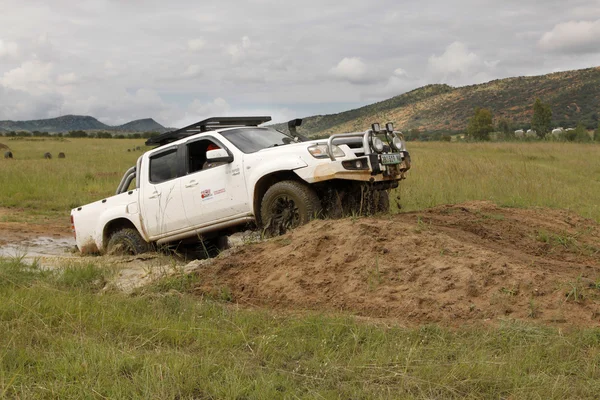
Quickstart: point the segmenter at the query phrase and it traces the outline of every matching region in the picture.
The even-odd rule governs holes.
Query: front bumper
[[[402,160],[399,164],[385,165],[381,163],[381,155],[377,154],[371,154],[366,156],[337,161],[332,161],[295,170],[296,174],[308,183],[313,183],[336,179],[369,182],[399,181],[406,178],[406,173],[411,167],[409,152],[402,152]]]

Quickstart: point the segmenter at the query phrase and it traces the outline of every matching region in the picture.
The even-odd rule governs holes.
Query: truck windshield
[[[253,153],[266,148],[284,145],[295,142],[293,138],[271,128],[255,128],[246,128],[234,129],[222,132],[220,133],[244,153]]]

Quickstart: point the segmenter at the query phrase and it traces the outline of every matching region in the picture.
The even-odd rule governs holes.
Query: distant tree
[[[97,132],[95,136],[97,138],[111,138],[113,137],[111,133],[107,132]]]
[[[531,129],[535,130],[537,134],[540,138],[544,138],[547,133],[551,131],[551,127],[552,113],[549,103],[543,103],[538,97],[534,104],[533,109],[533,113],[531,125]]]
[[[88,137],[88,135],[85,131],[81,130],[76,130],[78,131],[70,131],[66,136],[73,138],[83,138]]]
[[[510,135],[511,131],[512,133],[510,123],[507,118],[500,118],[497,125],[497,131],[501,132],[506,136]]]
[[[419,132],[418,129],[410,129],[405,132],[404,135],[406,141],[412,141],[417,140],[419,136]]]
[[[451,142],[452,138],[451,140],[451,135],[447,134],[443,134],[441,137],[441,141],[447,142]]]
[[[467,133],[472,139],[479,140],[489,140],[489,134],[493,131],[492,114],[489,109],[481,108],[477,107],[474,112],[474,116],[470,119],[467,128]]]
[[[582,123],[580,122],[577,126],[574,132],[575,132],[575,141],[580,142],[590,142],[591,138],[588,133],[586,126]]]
[[[131,136],[131,138],[135,139],[139,139],[141,138],[141,134],[139,133],[133,133]]]

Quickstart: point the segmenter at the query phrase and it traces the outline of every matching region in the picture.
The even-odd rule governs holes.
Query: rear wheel
[[[125,228],[115,232],[111,235],[107,247],[107,253],[113,255],[135,255],[147,252],[151,250],[151,245],[143,239],[137,230],[129,228]]]
[[[314,190],[305,184],[295,181],[283,181],[274,184],[267,190],[262,200],[261,207],[261,222],[266,234],[272,236],[283,234],[292,229],[302,225],[319,216],[322,210],[320,200]]]

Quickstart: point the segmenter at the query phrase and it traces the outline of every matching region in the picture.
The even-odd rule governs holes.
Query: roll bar
[[[126,171],[117,189],[115,194],[117,195],[122,193],[126,191],[129,186],[134,178],[136,177],[136,166],[133,166]]]

